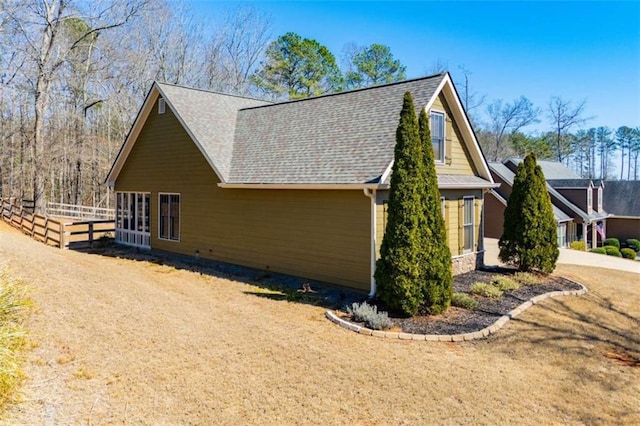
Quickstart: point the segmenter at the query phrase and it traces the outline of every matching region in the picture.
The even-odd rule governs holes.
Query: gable
[[[467,146],[464,141],[459,125],[454,118],[454,115],[450,106],[443,93],[441,91],[431,105],[430,111],[444,112],[446,121],[445,132],[445,160],[444,164],[436,163],[436,174],[477,175],[477,169],[470,155]]]

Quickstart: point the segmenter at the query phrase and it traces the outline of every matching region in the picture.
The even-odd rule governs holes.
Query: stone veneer
[[[472,271],[481,267],[484,266],[484,251],[480,251],[466,254],[458,256],[452,258],[452,269],[453,275],[457,275]]]

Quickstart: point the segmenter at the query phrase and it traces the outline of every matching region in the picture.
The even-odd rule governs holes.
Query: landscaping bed
[[[489,283],[498,276],[512,278],[516,270],[505,268],[492,268],[485,270],[478,270],[455,276],[453,285],[455,293],[467,294],[477,302],[477,306],[473,310],[452,306],[443,315],[418,315],[408,318],[404,318],[390,314],[392,325],[392,330],[408,333],[423,334],[450,335],[468,333],[478,331],[492,324],[502,316],[534,297],[549,292],[557,291],[580,290],[581,286],[571,281],[558,276],[552,276],[540,277],[540,283],[532,285],[523,285],[515,290],[505,291],[500,297],[494,298],[471,294],[471,290],[473,285],[479,282]],[[374,301],[381,311],[385,310],[383,305],[378,301]],[[351,315],[343,314],[342,319],[351,320]]]

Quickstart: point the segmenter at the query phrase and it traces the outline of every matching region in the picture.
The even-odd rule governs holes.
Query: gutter
[[[370,280],[370,292],[368,296],[370,298],[374,298],[376,291],[376,284],[374,274],[375,270],[376,256],[376,189],[364,188],[363,191],[364,195],[371,199],[371,227],[370,231],[371,235],[370,272],[371,273]]]

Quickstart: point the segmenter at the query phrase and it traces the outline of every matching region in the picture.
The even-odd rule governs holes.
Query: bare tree
[[[552,144],[557,161],[562,162],[566,159],[571,151],[567,135],[572,128],[584,123],[592,119],[583,117],[584,109],[587,102],[583,100],[574,106],[572,101],[566,101],[559,97],[553,97],[549,102],[547,109],[547,113],[554,130],[554,140]]]
[[[31,68],[28,78],[33,90],[33,133],[31,143],[31,160],[33,164],[32,193],[37,210],[44,210],[43,199],[48,178],[43,171],[45,147],[46,149],[45,126],[51,95],[51,88],[61,68],[68,60],[73,52],[80,48],[86,40],[104,31],[124,25],[146,5],[146,1],[115,1],[104,4],[98,2],[84,5],[82,9],[70,1],[62,0],[48,0],[25,6],[21,2],[15,1],[8,6],[8,14],[16,39],[21,42],[20,48]],[[87,24],[87,28],[75,36],[64,39],[61,35],[67,27],[68,22],[73,19],[83,19]]]
[[[487,106],[487,113],[490,121],[489,128],[491,135],[491,143],[487,150],[487,155],[494,161],[501,160],[509,147],[505,145],[505,137],[519,131],[524,127],[531,124],[539,122],[538,117],[540,113],[540,109],[534,107],[532,103],[526,97],[522,96],[511,103],[504,103],[500,98]]]
[[[478,93],[470,89],[470,85],[469,81],[472,73],[463,65],[457,67],[462,75],[461,83],[458,85],[461,89],[461,96],[463,105],[467,113],[471,116],[473,115],[472,111],[477,108],[481,106],[485,101],[487,95],[478,95]]]

